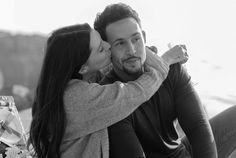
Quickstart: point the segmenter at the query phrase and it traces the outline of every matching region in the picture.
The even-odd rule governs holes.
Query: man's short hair
[[[106,33],[106,27],[110,24],[123,19],[128,18],[132,18],[136,20],[140,27],[141,27],[141,22],[137,12],[130,7],[130,6],[123,3],[118,3],[116,4],[112,4],[107,6],[102,13],[98,13],[95,20],[94,25],[94,29],[98,31],[100,34],[102,39],[106,41],[107,40]]]

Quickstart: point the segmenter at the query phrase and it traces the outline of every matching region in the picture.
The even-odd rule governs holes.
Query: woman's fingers
[[[172,46],[173,53],[175,56],[176,62],[180,62],[182,64],[187,62],[189,57],[189,54],[188,56],[186,45],[180,44],[181,45],[177,45],[173,47]]]

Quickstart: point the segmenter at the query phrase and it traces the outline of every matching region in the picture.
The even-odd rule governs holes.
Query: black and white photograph
[[[236,158],[236,5],[235,0],[99,0],[42,0],[38,1],[28,0],[0,0],[0,158]]]

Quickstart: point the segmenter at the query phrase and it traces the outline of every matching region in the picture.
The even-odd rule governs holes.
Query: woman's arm
[[[64,95],[64,99],[65,109],[67,114],[68,126],[68,130],[74,130],[74,132],[68,131],[70,133],[77,133],[75,137],[80,137],[96,131],[107,127],[123,119],[133,112],[136,108],[151,97],[157,90],[160,86],[167,75],[169,67],[168,69],[167,65],[163,70],[160,66],[160,71],[157,71],[152,68],[147,66],[146,68],[146,72],[135,81],[131,81],[127,83],[118,82],[118,81],[112,84],[105,85],[101,85],[94,83],[89,83],[84,81],[78,80],[73,80],[69,85]]]
[[[163,59],[162,61],[168,66],[169,66],[176,63],[186,63],[188,59],[188,57],[187,50],[185,45],[177,45],[175,46],[164,53],[161,57]],[[151,66],[158,70],[161,64],[162,65],[158,59],[157,61],[157,56],[158,56],[156,52],[155,48],[146,47],[146,52],[147,54],[146,59],[146,63]],[[154,52],[153,50],[154,49]]]
[[[80,137],[96,131],[107,127],[123,119],[133,112],[136,108],[151,97],[158,89],[167,76],[169,68],[169,64],[157,55],[153,56],[147,53],[146,70],[144,74],[139,78],[135,81],[131,81],[127,83],[117,82],[111,84],[105,85],[101,85],[94,83],[88,83],[84,81],[79,80],[75,80],[69,84],[64,96],[65,109],[67,114],[68,125],[67,132],[69,138],[76,137]],[[72,136],[74,132],[77,135]]]

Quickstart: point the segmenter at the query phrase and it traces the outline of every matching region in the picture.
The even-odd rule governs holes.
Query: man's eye
[[[140,39],[140,37],[135,37],[135,41],[139,41]]]
[[[124,42],[122,41],[118,42],[117,41],[116,45],[119,46],[124,44]]]

